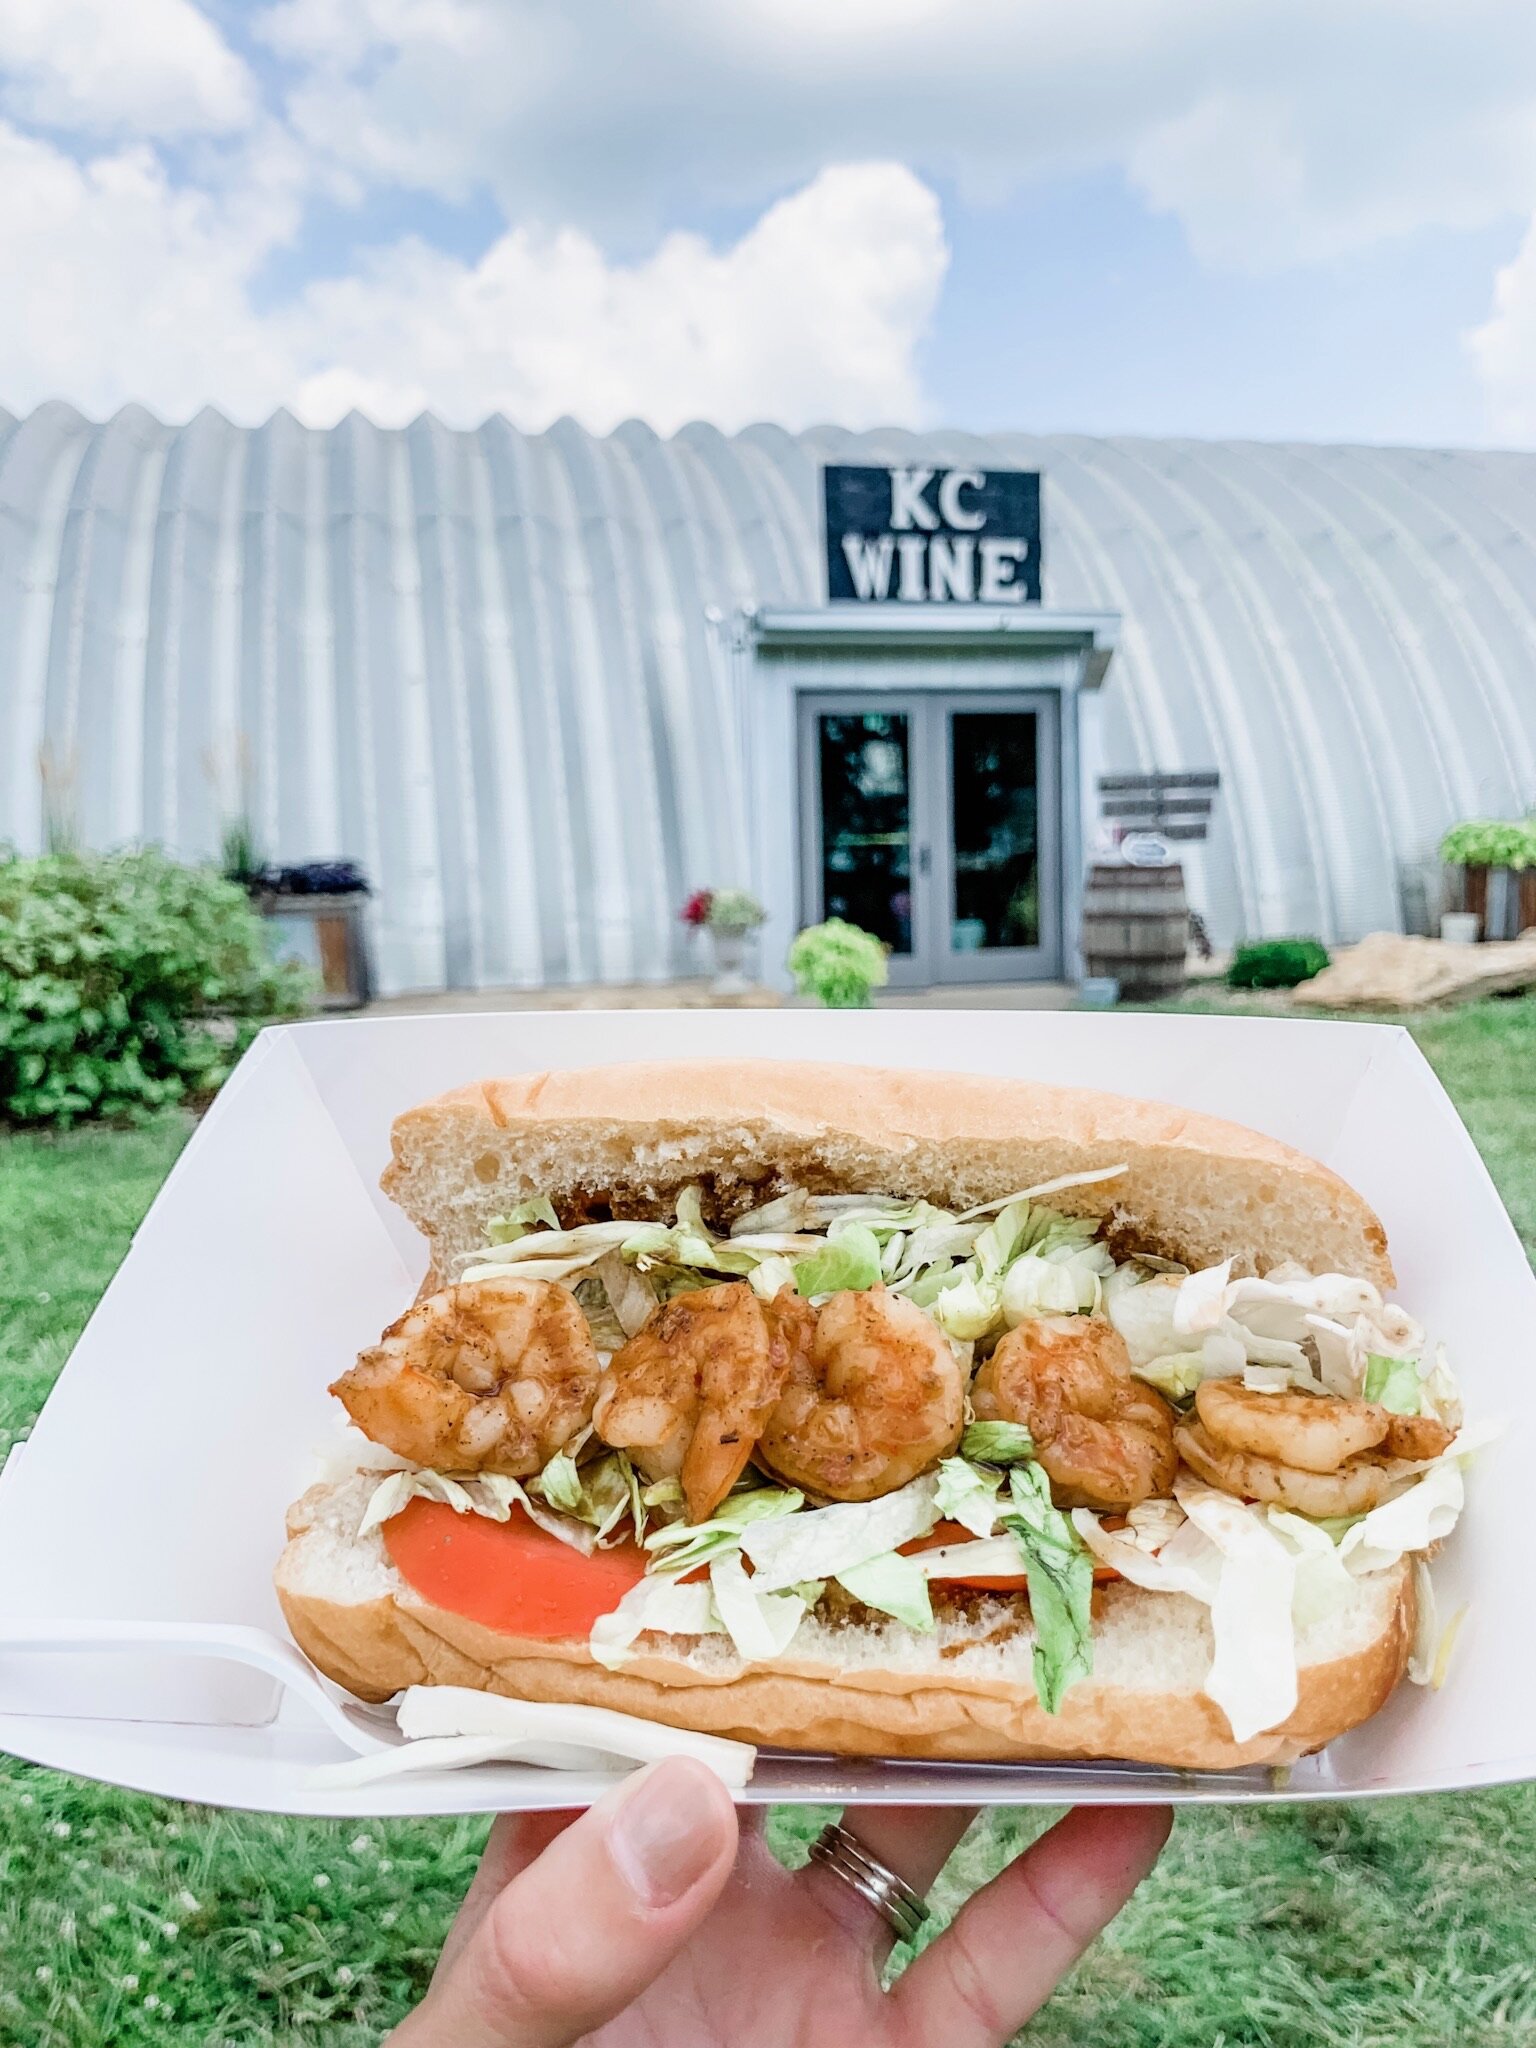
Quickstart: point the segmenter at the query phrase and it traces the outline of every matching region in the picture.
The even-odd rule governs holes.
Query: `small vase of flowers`
[[[710,935],[715,971],[708,990],[712,997],[737,997],[747,992],[751,985],[744,971],[748,938],[765,920],[766,912],[754,897],[739,888],[706,888],[695,891],[681,910],[682,920],[692,928],[706,930]]]

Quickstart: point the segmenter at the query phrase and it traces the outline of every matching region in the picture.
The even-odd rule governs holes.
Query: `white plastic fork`
[[[372,1708],[337,1697],[298,1649],[261,1629],[245,1625],[156,1621],[67,1621],[0,1618],[0,1658],[42,1652],[92,1654],[121,1652],[211,1659],[240,1664],[273,1678],[307,1704],[321,1722],[355,1755],[368,1757],[404,1742],[389,1709]]]

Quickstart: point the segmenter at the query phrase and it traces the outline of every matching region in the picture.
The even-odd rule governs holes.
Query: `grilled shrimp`
[[[1438,1458],[1448,1449],[1455,1438],[1455,1431],[1442,1421],[1429,1416],[1407,1416],[1389,1412],[1387,1433],[1381,1447],[1384,1454],[1393,1458],[1418,1462]]]
[[[1334,1472],[1349,1458],[1383,1444],[1388,1432],[1389,1411],[1374,1403],[1300,1391],[1259,1392],[1227,1378],[1203,1381],[1194,1395],[1199,1420],[1216,1445],[1319,1475]]]
[[[1177,1441],[1182,1455],[1200,1477],[1224,1490],[1315,1517],[1365,1513],[1403,1489],[1413,1464],[1439,1455],[1452,1441],[1452,1431],[1431,1417],[1400,1416],[1375,1403],[1296,1391],[1261,1392],[1224,1380],[1204,1381],[1195,1394],[1198,1421],[1180,1428]]]
[[[1108,1321],[1098,1316],[1030,1317],[1003,1337],[976,1376],[971,1395],[978,1420],[1018,1422],[1028,1428],[1058,1505],[1099,1510],[1123,1509],[1168,1493],[1176,1472],[1173,1409],[1155,1390],[1132,1377],[1126,1341]]]
[[[585,1317],[568,1290],[543,1280],[510,1278],[461,1283],[417,1301],[331,1388],[366,1435],[418,1464],[450,1472],[481,1472],[520,1477],[536,1472],[590,1422],[600,1365]]]
[[[636,1334],[614,1355],[598,1393],[594,1414],[596,1431],[610,1446],[626,1449],[648,1479],[679,1478],[690,1521],[704,1521],[736,1482],[783,1387],[787,1353],[748,1285],[733,1282],[685,1293],[656,1309]]]
[[[788,1376],[782,1397],[768,1419],[757,1451],[758,1461],[788,1482],[838,1501],[866,1501],[894,1491],[955,1449],[964,1425],[965,1376],[948,1338],[920,1308],[880,1288],[833,1293],[818,1309],[786,1288],[769,1304],[768,1315],[788,1346]]]
[[[1377,1450],[1361,1452],[1330,1473],[1316,1473],[1220,1445],[1202,1423],[1181,1424],[1176,1431],[1177,1450],[1196,1475],[1214,1487],[1242,1498],[1279,1506],[1314,1519],[1367,1513],[1402,1491],[1417,1474],[1414,1464],[1390,1458]]]

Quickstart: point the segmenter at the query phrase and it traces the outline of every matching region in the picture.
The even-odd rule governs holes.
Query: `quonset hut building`
[[[1434,844],[1457,817],[1518,814],[1536,798],[1536,455],[947,433],[686,429],[667,440],[634,422],[601,439],[568,422],[525,436],[498,417],[467,433],[425,417],[395,432],[354,416],[323,432],[281,414],[249,431],[208,410],[178,428],[131,407],[101,425],[53,403],[20,420],[0,411],[0,838],[31,851],[44,837],[43,761],[86,844],[153,841],[208,857],[242,811],[268,858],[353,857],[376,883],[375,946],[383,991],[664,979],[688,967],[678,907],[702,883],[748,885],[770,909],[760,960],[771,978],[797,925],[833,910],[883,932],[905,982],[1070,976],[1098,776],[1114,771],[1215,769],[1221,781],[1208,845],[1189,850],[1190,892],[1216,939],[1310,931],[1331,942],[1422,923],[1433,911]]]

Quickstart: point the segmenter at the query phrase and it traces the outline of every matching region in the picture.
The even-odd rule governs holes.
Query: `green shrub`
[[[1536,821],[1472,820],[1456,824],[1444,835],[1439,848],[1440,861],[1450,865],[1500,867],[1520,869],[1536,866]]]
[[[888,973],[886,948],[879,939],[853,924],[834,918],[800,931],[789,949],[788,964],[800,993],[814,996],[823,1006],[833,1008],[868,1007],[872,989],[886,984]]]
[[[139,1119],[156,1108],[213,1091],[262,1021],[306,1007],[308,976],[270,961],[262,922],[240,889],[210,869],[180,865],[155,849],[106,856],[69,852],[0,861],[0,1119],[65,1127],[87,1118]]]
[[[1236,949],[1226,977],[1227,985],[1235,989],[1272,989],[1293,987],[1311,978],[1329,965],[1329,954],[1321,942],[1311,938],[1284,938],[1251,942]]]

